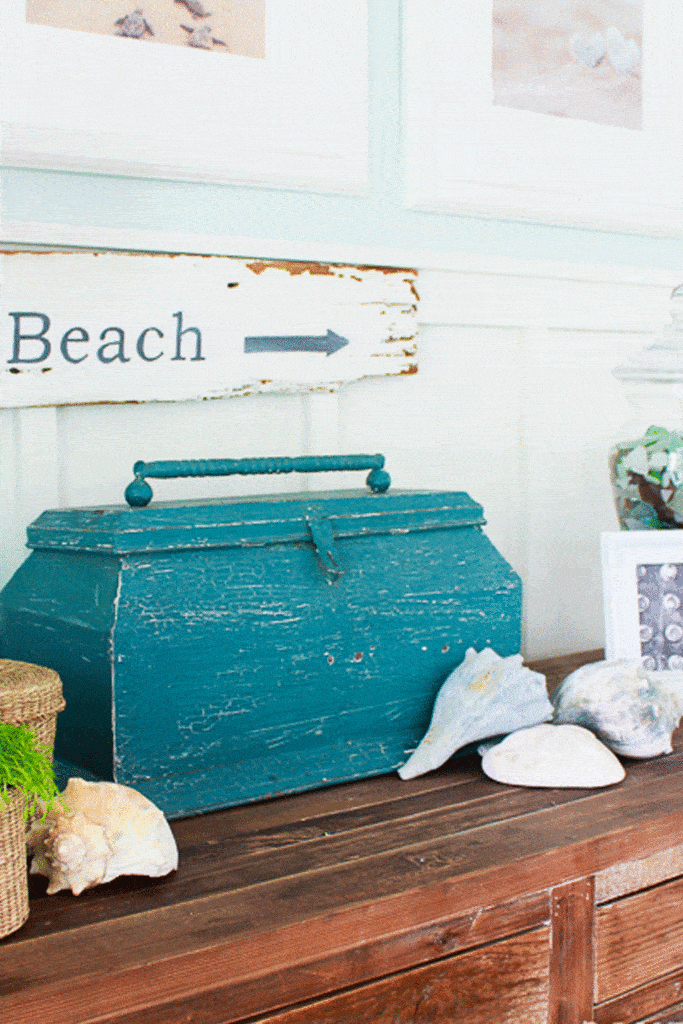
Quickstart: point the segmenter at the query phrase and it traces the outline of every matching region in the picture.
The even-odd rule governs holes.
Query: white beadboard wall
[[[449,269],[422,269],[419,275],[418,374],[408,376],[367,379],[333,392],[252,396],[200,402],[83,406],[0,410],[0,585],[4,584],[26,555],[25,526],[46,508],[119,503],[136,459],[197,458],[368,452],[384,452],[394,487],[463,489],[485,506],[488,536],[523,578],[525,596],[523,652],[528,659],[599,647],[603,642],[599,532],[617,528],[606,468],[606,453],[628,415],[628,406],[611,371],[668,320],[669,293],[683,278],[673,271],[452,256],[443,265]],[[274,477],[156,482],[156,498],[359,486],[356,474],[322,474],[313,478]]]

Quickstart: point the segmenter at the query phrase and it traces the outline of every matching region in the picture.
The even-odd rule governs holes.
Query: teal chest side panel
[[[54,668],[62,678],[67,707],[59,714],[55,753],[70,761],[74,757],[85,774],[112,780],[111,733],[112,682],[111,663],[111,639],[119,580],[119,560],[74,553],[34,551],[17,571],[0,595],[0,657],[32,662]]]

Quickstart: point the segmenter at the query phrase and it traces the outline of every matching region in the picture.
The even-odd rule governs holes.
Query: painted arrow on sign
[[[283,352],[325,352],[328,356],[349,344],[347,339],[328,329],[326,335],[320,336],[266,336],[244,337],[244,353]]]

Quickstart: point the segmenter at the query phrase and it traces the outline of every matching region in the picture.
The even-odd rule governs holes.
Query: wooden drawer
[[[603,1002],[617,995],[683,968],[683,877],[602,906],[597,909],[596,931],[597,1003]]]
[[[259,1019],[262,1024],[386,1024],[430,1024],[440,1022],[465,1020],[472,1024],[546,1024],[549,992],[549,927],[542,928],[435,962],[423,967],[402,972],[330,997]]]
[[[77,900],[68,892],[46,897],[44,880],[32,876],[32,910],[26,926],[0,943],[0,1020],[6,1024],[86,1024],[95,1020],[116,1024],[378,1024],[652,1024],[683,1020],[683,731],[674,738],[675,754],[631,765],[623,784],[601,791],[527,789],[501,786],[482,776],[477,758],[457,758],[436,773],[405,782],[393,774],[173,822],[181,858],[178,872],[163,879],[133,878],[84,892]],[[539,663],[538,670],[562,676],[588,659],[583,654],[574,662]]]
[[[683,992],[683,877],[678,877],[647,889],[606,903],[596,908],[595,945],[596,969],[596,1001],[595,1020],[600,1024],[625,1024],[656,1020],[665,1024],[673,1011],[676,1022],[683,1018],[680,1002]]]

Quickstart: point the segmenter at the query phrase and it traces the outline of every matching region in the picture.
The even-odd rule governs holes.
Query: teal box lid
[[[485,524],[482,507],[463,492],[401,491],[370,493],[366,490],[347,490],[282,494],[177,502],[159,502],[144,508],[116,506],[53,510],[44,511],[28,528],[28,548],[124,555],[129,553],[228,547],[245,547],[310,540],[310,523],[325,519],[336,538],[442,529],[479,527]]]

